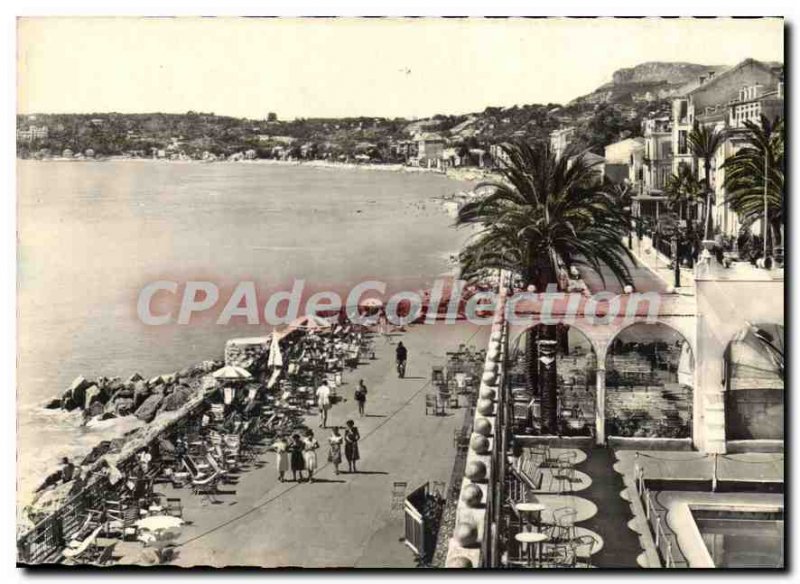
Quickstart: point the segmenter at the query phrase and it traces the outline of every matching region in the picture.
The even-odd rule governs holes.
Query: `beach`
[[[355,169],[266,163],[208,164],[142,164],[134,161],[109,160],[72,165],[49,161],[19,161],[19,372],[18,383],[19,473],[18,477],[19,503],[62,456],[80,457],[100,441],[120,435],[119,422],[82,428],[80,414],[43,410],[42,404],[61,393],[76,376],[151,376],[172,372],[206,359],[220,358],[226,339],[267,334],[263,326],[247,325],[241,317],[224,326],[200,320],[185,326],[147,327],[136,319],[136,298],[143,285],[156,279],[213,281],[224,287],[243,280],[255,281],[264,292],[289,289],[294,279],[305,279],[309,288],[346,289],[367,278],[385,281],[389,290],[424,288],[437,276],[452,272],[451,257],[468,233],[451,228],[453,220],[443,211],[440,198],[471,187],[434,172],[361,172]]]

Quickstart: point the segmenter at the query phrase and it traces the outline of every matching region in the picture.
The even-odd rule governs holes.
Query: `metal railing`
[[[652,493],[646,486],[643,469],[637,465],[635,469],[636,491],[643,505],[647,522],[650,527],[656,548],[663,563],[665,568],[673,568],[677,566],[677,561],[674,553],[672,540],[664,528],[665,517],[659,513]]]

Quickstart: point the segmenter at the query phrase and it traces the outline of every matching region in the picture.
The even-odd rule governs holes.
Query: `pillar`
[[[604,366],[598,366],[596,373],[596,404],[595,408],[596,426],[596,444],[601,445],[605,444],[605,427],[606,409],[605,405],[606,399],[606,371]]]

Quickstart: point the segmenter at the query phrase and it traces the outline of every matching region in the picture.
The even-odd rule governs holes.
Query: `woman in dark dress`
[[[358,442],[360,438],[359,432],[352,419],[346,422],[346,427],[344,435],[345,449],[345,454],[350,472],[357,472],[356,464],[360,457],[359,452]]]
[[[304,455],[305,445],[298,434],[294,434],[290,443],[287,448],[290,454],[290,467],[292,471],[294,481],[298,482],[298,472],[301,482],[303,478],[302,474],[305,469],[305,464]]]

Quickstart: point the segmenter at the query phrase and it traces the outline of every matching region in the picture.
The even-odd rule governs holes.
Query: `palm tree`
[[[713,203],[713,193],[710,184],[711,161],[719,148],[725,140],[725,134],[714,127],[701,126],[695,121],[693,128],[688,137],[689,148],[695,158],[703,161],[704,167],[704,182],[706,215],[705,224],[705,239],[710,240],[713,234],[713,217],[711,211],[711,207]]]
[[[785,132],[784,120],[778,117],[771,121],[762,115],[758,124],[748,120],[744,122],[747,145],[726,161],[722,167],[726,169],[725,187],[728,194],[727,203],[742,219],[751,222],[764,219],[765,198],[764,187],[766,181],[767,187],[766,192],[767,214],[766,221],[769,231],[765,230],[772,247],[782,244],[781,228],[785,224],[784,198]]]
[[[670,176],[667,180],[665,186],[665,193],[668,197],[670,205],[673,211],[677,212],[680,219],[687,219],[684,213],[684,209],[688,212],[692,205],[697,203],[702,198],[703,192],[703,186],[693,173],[690,166],[681,163],[678,169],[678,173]]]
[[[473,236],[462,254],[462,273],[474,274],[481,269],[509,269],[521,275],[525,286],[534,286],[540,292],[557,283],[560,266],[583,266],[596,272],[605,283],[605,268],[624,285],[632,282],[627,261],[634,262],[632,254],[624,245],[622,237],[630,227],[627,215],[614,196],[604,191],[598,184],[595,165],[587,162],[582,153],[571,158],[572,151],[557,159],[546,141],[531,144],[519,143],[502,145],[506,160],[500,169],[501,179],[480,184],[475,190],[486,194],[460,208],[457,225],[480,223],[484,228]],[[556,325],[538,327],[541,332],[536,343],[534,331],[528,331],[527,344],[529,385],[539,379],[544,431],[550,433],[558,432],[556,372],[554,363],[536,370],[539,351],[553,352],[557,335]],[[531,392],[536,390],[535,385],[530,385]]]

